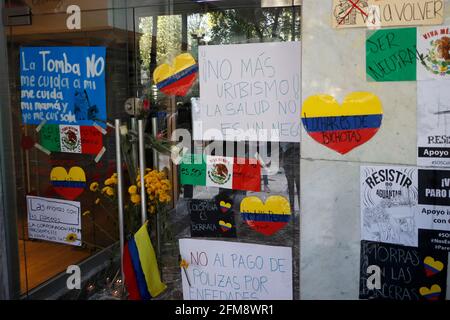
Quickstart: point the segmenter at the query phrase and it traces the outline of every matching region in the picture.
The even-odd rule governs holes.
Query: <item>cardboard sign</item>
[[[418,169],[418,192],[418,220],[417,224],[419,228],[434,230],[450,230],[450,170],[432,170]]]
[[[236,158],[219,156],[215,156],[191,155],[189,154],[184,156],[180,165],[180,176],[181,184],[214,187],[226,189],[260,192],[261,188],[261,167],[259,162],[255,159]]]
[[[436,252],[422,252],[417,248],[413,247],[366,241],[361,241],[360,299],[382,299],[408,301],[428,301],[445,300],[446,294],[447,268],[448,266],[448,254]],[[371,279],[375,272],[368,268],[371,266],[379,267],[381,278],[379,290],[370,285],[377,283]]]
[[[188,208],[191,220],[191,237],[215,237],[236,238],[236,228],[233,209],[231,201],[220,200],[207,200],[193,199],[188,202]],[[226,210],[220,210],[222,209],[228,209]]]
[[[382,27],[403,26],[426,25],[435,25],[443,23],[444,11],[444,0],[433,0],[429,1],[415,0],[333,0],[333,7],[332,26],[339,29],[344,28],[367,27]]]
[[[355,148],[368,142],[378,131],[382,123],[383,113],[382,103],[376,95],[368,92],[353,92],[345,97],[341,106],[334,97],[324,94],[308,97],[303,104],[302,113],[302,121],[305,129],[311,138],[323,145],[341,154],[346,154]]]
[[[447,104],[450,99],[450,78],[449,80],[427,81],[419,81],[417,84],[418,96],[417,111],[417,132],[418,136],[417,141],[418,148],[417,163],[420,166],[433,167],[450,167],[450,105]]]
[[[106,121],[106,91],[105,87],[106,47],[22,47],[20,53],[21,101],[23,123],[38,125],[45,121],[49,124],[55,124],[87,126],[93,125],[96,119]]]
[[[420,55],[420,63],[418,63],[418,72],[417,76],[418,80],[441,79],[450,79],[450,26],[438,26],[418,29],[417,36],[417,49]]]
[[[46,125],[39,131],[40,139],[40,143],[42,147],[51,152],[74,153],[96,155],[103,149],[103,135],[96,127],[88,126],[84,126],[50,125]]]
[[[379,242],[398,244],[413,246],[417,246],[418,242],[418,233],[416,215],[418,193],[417,186],[417,169],[413,167],[371,167],[361,166],[361,234],[362,240],[367,240]]]
[[[423,251],[428,252],[433,251],[450,252],[450,231],[437,230],[433,230],[419,229],[419,248]]]
[[[199,46],[200,109],[193,109],[194,129],[194,140],[210,140],[213,135],[215,140],[238,141],[267,141],[300,142],[300,122],[298,118],[301,107],[301,47],[300,42],[289,42],[277,43],[266,43],[245,44],[233,45],[217,45]]]
[[[74,246],[81,246],[81,206],[79,202],[68,201],[64,200],[27,196],[28,222],[28,234],[29,238],[66,244]]]
[[[280,247],[229,242],[186,239],[180,239],[179,242],[181,258],[185,260],[189,265],[185,272],[181,271],[183,287],[183,296],[185,300],[292,300],[293,296],[292,275],[292,249],[287,247]]]
[[[366,72],[368,81],[415,81],[417,70],[417,53],[416,44],[417,46],[416,28],[404,28],[402,29],[391,29],[372,31],[367,31],[366,48]]]

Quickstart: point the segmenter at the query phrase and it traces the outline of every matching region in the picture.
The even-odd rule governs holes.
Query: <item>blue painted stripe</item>
[[[377,115],[369,115],[347,116],[320,117],[312,118],[302,118],[303,125],[305,126],[306,131],[311,132],[324,132],[328,131],[349,130],[353,130],[375,128],[379,128],[381,125],[383,116],[381,114]]]
[[[263,222],[284,222],[286,223],[290,221],[291,217],[291,215],[283,214],[270,214],[262,213],[258,214],[252,213],[241,213],[242,217],[242,219],[248,221],[248,220],[252,221]]]
[[[86,186],[86,182],[72,181],[56,181],[54,180],[50,183],[55,187],[60,187],[79,188],[85,188]]]
[[[147,284],[145,278],[145,276],[142,269],[139,257],[138,251],[134,238],[130,238],[128,242],[129,250],[134,271],[135,271],[136,278],[139,291],[140,295],[143,300],[151,300],[151,296],[148,290]]]
[[[160,91],[160,89],[170,85],[179,80],[192,74],[197,72],[198,70],[198,65],[196,64],[192,66],[182,70],[179,72],[162,81],[158,83],[157,82],[157,87]]]

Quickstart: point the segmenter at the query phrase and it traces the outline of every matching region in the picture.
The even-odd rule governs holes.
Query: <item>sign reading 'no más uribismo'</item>
[[[300,42],[289,42],[285,43],[272,43],[208,46],[199,47],[200,107],[193,112],[195,140],[254,141],[269,141],[300,142],[301,76],[301,47]]]

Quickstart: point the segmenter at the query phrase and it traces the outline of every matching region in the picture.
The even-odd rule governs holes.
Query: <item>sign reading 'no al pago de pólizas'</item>
[[[23,124],[38,125],[46,121],[47,124],[70,125],[92,125],[99,120],[106,121],[106,92],[105,85],[106,47],[22,47],[20,53],[21,101]],[[100,121],[98,125],[104,125]]]

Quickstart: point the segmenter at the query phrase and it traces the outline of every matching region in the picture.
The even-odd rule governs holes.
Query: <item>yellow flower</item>
[[[71,233],[67,235],[65,239],[66,242],[73,243],[77,241],[78,240],[77,235],[78,234],[72,233]]]
[[[92,213],[89,211],[85,211],[83,214],[83,216],[87,216],[88,215]]]
[[[141,183],[139,180],[137,183],[137,187],[140,188],[141,187]]]
[[[100,202],[101,201],[100,198],[98,198],[95,200],[95,204],[98,205]]]
[[[156,210],[155,206],[150,206],[148,209],[149,213],[154,214]]]
[[[114,189],[110,187],[106,187],[102,189],[102,193],[106,193],[109,196],[114,196]]]
[[[130,195],[137,194],[137,186],[133,185],[129,187],[128,191]]]
[[[133,194],[131,197],[131,202],[135,204],[139,204],[141,202],[141,198],[140,195],[136,194]]]
[[[90,189],[92,192],[97,192],[99,188],[99,184],[97,182],[93,182],[92,184],[91,182]]]

